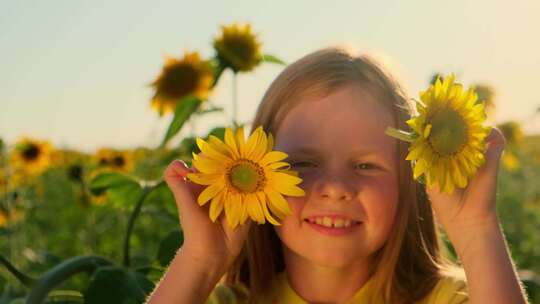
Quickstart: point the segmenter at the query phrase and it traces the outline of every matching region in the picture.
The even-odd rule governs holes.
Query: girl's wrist
[[[503,240],[500,224],[496,213],[481,219],[475,219],[468,222],[456,222],[446,226],[445,228],[447,235],[458,255],[462,261],[472,255],[479,250],[483,250],[491,244],[496,245],[492,242]]]

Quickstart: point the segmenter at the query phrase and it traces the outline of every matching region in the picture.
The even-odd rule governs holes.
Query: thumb
[[[187,167],[187,166],[183,161],[179,160],[175,160],[171,162],[164,172],[164,179],[171,190],[178,204],[184,205],[183,201],[184,202],[188,202],[194,200],[194,196],[198,193],[196,185],[188,182],[186,177],[188,173],[194,172],[193,170]]]
[[[481,170],[484,171],[483,174],[496,175],[498,170],[499,165],[499,161],[505,147],[506,141],[501,131],[496,128],[492,128],[490,132],[486,138],[487,150],[485,154],[485,158],[486,160],[485,164]]]

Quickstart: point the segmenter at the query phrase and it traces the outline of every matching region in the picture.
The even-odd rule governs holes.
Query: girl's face
[[[285,246],[287,253],[298,256],[318,265],[336,267],[349,265],[354,262],[365,260],[383,246],[389,235],[394,221],[398,199],[396,148],[395,140],[384,134],[386,127],[392,125],[391,115],[384,106],[376,101],[368,92],[357,86],[347,86],[323,98],[312,97],[303,99],[292,110],[287,113],[276,135],[276,149],[287,153],[293,170],[298,171],[303,181],[300,185],[306,192],[305,197],[288,197],[293,214],[284,219],[281,226],[276,226],[275,230]],[[344,228],[338,226],[347,226],[349,221],[351,226]]]

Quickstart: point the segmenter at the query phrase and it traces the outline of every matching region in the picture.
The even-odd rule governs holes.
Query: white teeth
[[[318,224],[319,225],[331,228],[344,228],[349,227],[358,223],[358,222],[347,219],[339,218],[332,220],[332,218],[328,217],[316,217],[318,218],[314,218],[308,219],[309,222]]]
[[[323,217],[323,221],[322,225],[328,227],[330,227],[331,229],[332,225],[332,219],[328,217]]]

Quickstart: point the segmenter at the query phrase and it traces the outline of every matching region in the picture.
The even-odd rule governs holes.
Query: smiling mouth
[[[304,219],[304,221],[308,223],[313,224],[327,228],[333,228],[337,229],[342,228],[348,228],[356,226],[361,224],[362,222],[354,220],[346,219],[333,219],[329,217],[316,217],[318,218],[314,218]]]

